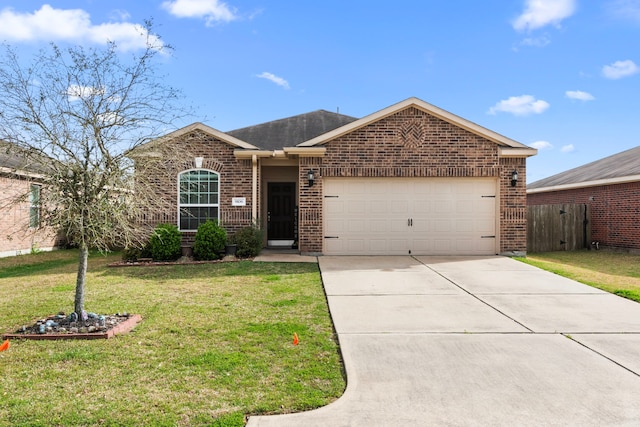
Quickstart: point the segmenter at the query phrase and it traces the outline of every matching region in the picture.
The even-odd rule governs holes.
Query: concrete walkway
[[[499,257],[320,257],[319,262],[331,312],[338,335],[347,373],[347,389],[342,397],[328,406],[306,413],[251,417],[248,427],[295,426],[416,426],[437,425],[460,426],[640,426],[640,304],[595,289],[507,258]]]

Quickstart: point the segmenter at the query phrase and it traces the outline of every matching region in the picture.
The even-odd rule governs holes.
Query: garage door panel
[[[451,200],[445,200],[439,199],[441,200],[436,200],[433,202],[435,207],[434,212],[438,214],[449,214],[453,212],[453,205]]]
[[[341,253],[345,252],[345,248],[344,248],[342,243],[343,242],[338,239],[334,239],[326,238],[324,240],[324,251],[329,254],[332,253]]]
[[[407,254],[409,249],[407,244],[407,240],[403,239],[392,239],[390,242],[390,247],[391,253],[389,254]]]
[[[413,254],[432,253],[433,251],[433,240],[424,238],[417,238],[413,239],[412,252]]]
[[[450,239],[439,239],[437,238],[433,240],[433,248],[434,252],[447,254],[452,253],[452,240]]]
[[[389,220],[391,230],[392,232],[401,234],[406,232],[407,224],[407,220],[395,219],[390,221]]]
[[[476,215],[481,216],[494,217],[495,213],[495,201],[494,203],[493,201],[488,203],[486,202],[475,203],[474,206],[474,211]]]
[[[432,232],[437,233],[447,233],[451,231],[452,229],[451,220],[449,219],[445,219],[441,220],[436,220],[432,221],[433,226],[431,229]]]
[[[458,233],[470,233],[474,231],[475,227],[474,221],[473,220],[471,221],[459,219],[455,221],[455,231]]]
[[[406,200],[395,200],[391,203],[388,201],[385,202],[390,204],[391,212],[395,214],[408,214],[409,210],[409,202]]]
[[[433,221],[425,218],[413,218],[413,225],[411,228],[411,234],[416,238],[424,234],[424,233],[428,233],[432,231],[433,227],[432,225]],[[398,223],[398,227],[401,231],[406,230],[407,226],[407,220],[402,223]]]
[[[325,178],[324,187],[325,195],[330,194],[339,197],[325,198],[324,213],[325,221],[324,226],[325,236],[340,237],[336,239],[324,239],[324,250],[326,254],[365,254],[375,255],[412,253],[417,255],[444,254],[460,255],[469,254],[495,254],[496,238],[481,238],[495,235],[496,215],[496,179],[486,178]]]
[[[366,213],[366,202],[352,201],[347,202],[346,211],[350,216],[356,216],[354,215],[360,216]]]
[[[381,254],[388,253],[389,246],[389,242],[387,238],[380,239],[376,239],[374,238],[369,241],[369,247],[370,251],[375,253],[377,254]]]
[[[345,204],[343,201],[336,199],[325,199],[324,208],[324,212],[329,215],[340,214],[345,213]]]
[[[476,254],[482,255],[494,250],[495,244],[495,239],[490,238],[486,238],[476,242],[475,250],[476,249]]]
[[[418,199],[413,204],[413,214],[414,216],[418,216],[422,214],[426,214],[430,213],[434,204],[431,202],[426,201]]]
[[[341,221],[334,221],[330,223],[328,223],[325,227],[325,235],[327,236],[332,235],[336,235],[341,234],[348,231],[348,227],[345,226],[345,222]]]
[[[389,220],[382,218],[377,218],[375,219],[371,219],[368,221],[364,221],[360,220],[359,223],[368,223],[367,231],[371,233],[383,234],[387,234],[392,231],[392,224]]]
[[[495,234],[495,223],[493,219],[476,219],[474,223],[475,227],[473,228],[481,233],[482,235]]]
[[[472,200],[462,200],[456,202],[456,208],[455,212],[458,213],[474,213],[475,209],[474,208],[474,201]]]
[[[366,222],[362,221],[355,220],[351,220],[347,222],[347,227],[345,231],[347,230],[354,233],[364,233],[367,231]]]
[[[364,239],[361,239],[353,238],[351,239],[343,242],[343,246],[344,246],[346,251],[354,253],[360,253],[364,252],[366,246],[365,243]]]

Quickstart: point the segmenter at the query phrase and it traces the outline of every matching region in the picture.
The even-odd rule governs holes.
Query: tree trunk
[[[89,251],[86,245],[82,244],[80,247],[78,269],[77,276],[75,297],[74,306],[74,310],[77,315],[79,319],[82,319],[82,314],[84,310],[84,292],[85,288],[86,278],[88,259],[88,255]]]

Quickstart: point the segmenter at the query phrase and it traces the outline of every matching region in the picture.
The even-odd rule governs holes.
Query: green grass
[[[0,353],[0,426],[102,425],[111,426],[243,426],[246,415],[294,412],[326,405],[343,394],[345,384],[339,352],[330,320],[317,265],[303,264],[241,262],[160,267],[134,267],[108,268],[106,264],[120,259],[118,254],[105,257],[93,254],[90,258],[86,297],[87,310],[102,313],[128,312],[142,314],[143,320],[131,333],[108,340],[76,341],[42,341],[12,340],[10,350]],[[77,251],[60,251],[0,259],[0,332],[9,332],[46,315],[72,310],[76,269]],[[301,338],[298,346],[292,346],[294,332]]]
[[[525,258],[518,258],[521,261],[603,290],[635,301],[640,302],[640,255],[605,251],[572,251],[537,253],[530,254]]]

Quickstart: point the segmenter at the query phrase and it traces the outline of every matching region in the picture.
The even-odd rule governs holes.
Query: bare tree
[[[84,310],[84,295],[89,249],[107,251],[111,248],[137,245],[146,237],[134,221],[140,208],[153,206],[154,196],[133,179],[133,161],[127,156],[130,151],[169,130],[174,122],[188,114],[190,110],[182,106],[180,92],[167,85],[158,74],[158,60],[166,57],[170,48],[153,35],[147,25],[146,48],[137,54],[124,54],[113,42],[103,47],[85,48],[78,46],[63,49],[54,44],[35,55],[29,65],[24,65],[14,48],[5,45],[0,61],[0,137],[16,148],[27,163],[45,164],[47,172],[41,203],[43,223],[64,234],[70,243],[79,247],[79,258],[74,306],[74,310],[80,317]],[[153,167],[154,158],[158,163],[172,157],[156,150],[156,156],[146,160],[145,167]]]

